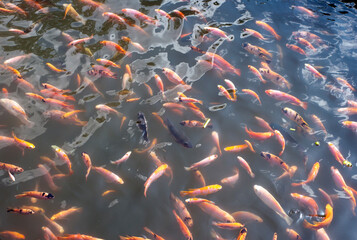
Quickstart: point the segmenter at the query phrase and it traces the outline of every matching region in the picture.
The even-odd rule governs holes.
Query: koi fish
[[[319,171],[320,166],[319,162],[316,162],[313,166],[309,174],[308,175],[308,176],[307,180],[297,183],[292,183],[291,186],[300,186],[304,184],[306,184],[310,182],[314,181]]]
[[[128,37],[123,36],[122,39],[123,40],[128,42],[134,47],[138,50],[142,52],[145,52],[146,50],[140,43],[134,42]]]
[[[164,238],[153,232],[148,228],[146,227],[142,228],[147,232],[152,235],[154,240],[166,240]]]
[[[286,101],[294,105],[299,106],[306,110],[308,105],[308,103],[307,102],[303,102],[299,99],[291,95],[281,91],[270,89],[264,91],[269,96],[277,100],[282,101]]]
[[[125,24],[125,19],[114,13],[110,12],[106,12],[102,13],[103,18],[104,16],[107,17],[112,20],[120,24]]]
[[[181,121],[180,123],[182,126],[191,127],[197,127],[204,128],[204,124],[206,123],[194,120],[183,120],[185,121]],[[211,128],[213,127],[212,124],[209,124],[205,127]]]
[[[251,54],[256,56],[269,63],[271,62],[272,54],[270,53],[266,50],[260,47],[253,45],[249,43],[242,43],[242,47],[248,52]]]
[[[0,237],[6,239],[16,240],[25,239],[25,235],[22,234],[14,231],[3,231],[1,232],[0,233]]]
[[[262,34],[259,33],[259,32],[252,29],[245,28],[244,27],[243,32],[249,34],[249,36],[253,36],[261,40],[266,40],[266,38],[264,38]]]
[[[254,132],[247,128],[247,126],[245,126],[245,130],[246,132],[250,137],[251,138],[258,140],[262,140],[260,141],[266,140],[272,137],[273,135],[274,137],[274,132]]]
[[[49,169],[43,165],[42,164],[38,164],[38,167],[41,173],[41,175],[43,175],[48,185],[52,191],[57,191],[61,188],[59,187],[54,183],[53,178],[50,174],[49,171]]]
[[[93,237],[88,235],[80,234],[65,234],[65,236],[57,236],[57,239],[60,240],[77,240],[81,239],[96,240],[104,240],[104,239]],[[82,1],[84,0],[80,0]]]
[[[326,227],[332,222],[333,216],[333,208],[330,206],[332,205],[327,204],[325,208],[325,216],[323,220],[324,221],[318,222],[313,221],[313,224],[309,223],[306,219],[304,220],[303,225],[306,228],[313,229],[315,230]]]
[[[192,234],[191,233],[187,226],[185,224],[177,214],[175,210],[172,211],[176,220],[179,225],[180,229],[186,240],[193,240]]]
[[[111,112],[115,114],[119,117],[120,117],[120,113],[116,110],[104,104],[99,104],[95,106],[95,110],[96,109],[103,112],[107,114]]]
[[[89,37],[84,38],[71,41],[67,46],[74,46],[79,44],[83,44],[83,43],[87,42],[93,38],[93,35],[92,35]]]
[[[261,106],[261,104],[262,104],[260,99],[257,93],[250,89],[242,89],[242,93],[243,92],[252,96],[257,99]]]
[[[344,86],[347,86],[351,91],[355,92],[357,90],[349,83],[348,82],[348,81],[339,77],[337,77],[336,80],[337,82]]]
[[[42,227],[43,235],[44,239],[47,240],[57,240],[57,238],[53,232],[47,227]]]
[[[238,222],[222,223],[212,222],[213,225],[218,227],[219,228],[223,229],[236,230],[241,228],[244,227],[244,224]]]
[[[174,207],[178,213],[178,214],[182,220],[188,227],[192,227],[193,225],[193,221],[191,216],[188,210],[183,202],[177,197],[173,194],[171,192],[170,197],[170,199]]]
[[[168,68],[163,68],[163,72],[168,79],[168,80],[177,85],[181,84],[183,85],[187,84],[179,77],[179,75],[172,70]]]
[[[234,171],[235,172],[234,175],[221,179],[220,183],[223,185],[228,185],[232,187],[235,185],[239,178],[239,169],[237,168],[235,168]]]
[[[280,132],[279,130],[274,130],[274,132],[275,136],[282,148],[282,149],[279,154],[280,157],[283,153],[285,149],[285,141],[284,137]]]
[[[241,75],[240,69],[237,69],[234,67],[222,57],[214,53],[210,52],[206,52],[205,55],[205,56],[209,57],[209,59],[210,63],[215,64],[219,67],[219,68],[224,70],[235,74],[239,76]]]
[[[305,55],[306,57],[306,52],[301,48],[293,44],[286,44],[286,47],[302,55]]]
[[[169,131],[174,138],[176,142],[182,145],[187,148],[192,148],[193,146],[189,140],[183,133],[184,132],[179,132],[172,124],[168,118],[164,121]]]
[[[7,98],[3,98],[1,99],[0,100],[0,105],[6,109],[9,113],[17,118],[24,124],[29,127],[33,127],[34,125],[34,123],[29,120],[25,111],[16,101]]]
[[[294,230],[292,229],[288,229],[288,228],[286,229],[287,235],[289,238],[289,239],[294,240],[302,240],[302,239],[298,233]]]
[[[225,32],[220,29],[213,27],[204,27],[203,29],[208,32],[214,35],[225,38],[226,39],[229,41],[232,41],[227,35]]]
[[[82,153],[82,158],[87,168],[86,179],[87,181],[87,179],[92,167],[92,163],[90,157],[87,153],[83,152]]]
[[[262,118],[255,116],[255,118],[257,121],[259,125],[260,126],[268,131],[274,132],[272,131],[274,131],[270,126],[268,122],[267,122]]]
[[[262,187],[258,185],[254,185],[254,191],[258,197],[259,198],[263,201],[263,203],[273,210],[274,211],[282,218],[284,219],[286,223],[290,226],[292,224],[293,220],[286,214],[284,210],[279,203],[267,190]]]
[[[308,133],[311,134],[312,132],[312,130],[306,122],[302,117],[302,116],[295,111],[289,108],[286,107],[282,109],[282,111],[286,117],[293,121],[301,127]]]
[[[218,158],[218,155],[216,154],[212,155],[211,155],[207,157],[200,161],[193,164],[189,167],[184,167],[186,171],[196,170],[200,168],[204,167],[210,164]]]
[[[160,15],[169,19],[170,21],[172,18],[168,13],[161,9],[155,9],[155,13],[156,12]]]
[[[248,232],[247,230],[248,229],[244,227],[244,228],[241,229],[238,236],[236,240],[245,240]]]
[[[153,19],[153,18],[146,15],[134,9],[129,8],[125,8],[121,10],[123,13],[131,17],[133,17],[150,24],[155,25],[157,20]]]
[[[316,51],[315,47],[308,41],[306,39],[299,37],[295,37],[295,38],[298,42],[299,43],[314,51]]]
[[[318,206],[314,199],[310,197],[306,196],[296,193],[290,193],[291,197],[295,199],[302,208],[307,208],[312,215],[316,215],[318,210]]]
[[[302,6],[296,6],[292,5],[291,7],[294,9],[295,9],[304,14],[306,14],[311,17],[316,18],[319,16],[315,14],[315,13],[308,9]]]
[[[96,61],[104,65],[111,66],[117,68],[121,68],[121,66],[111,61],[106,59],[105,59],[100,58],[96,59]]]
[[[248,65],[249,70],[260,79],[261,82],[265,84],[267,82],[262,76],[259,71],[259,70],[254,67],[250,65]]]
[[[264,22],[260,21],[256,21],[255,23],[259,26],[263,28],[272,34],[277,40],[281,40],[281,36],[279,36],[276,32],[271,26]]]
[[[9,208],[8,207],[7,212],[12,212],[17,213],[23,215],[31,215],[35,213],[33,210],[24,208]]]
[[[237,221],[246,224],[253,222],[257,222],[259,223],[263,222],[263,219],[257,215],[253,213],[245,211],[238,211],[231,214],[235,219]]]
[[[72,165],[70,160],[67,154],[62,149],[55,145],[52,145],[51,147],[55,152],[58,157],[67,164],[67,165],[69,169],[69,174],[71,175],[73,174]]]
[[[326,79],[326,76],[322,75],[318,70],[309,64],[305,64],[305,68],[307,68],[315,77],[319,78]]]
[[[283,88],[288,88],[289,90],[292,86],[291,85],[284,77],[277,73],[269,69],[263,68],[259,68],[259,72],[263,75],[262,76],[270,80],[275,84]]]
[[[346,160],[338,149],[332,142],[328,142],[328,147],[330,151],[336,160],[338,162],[342,165],[344,165],[344,163]]]
[[[96,171],[98,173],[103,176],[108,183],[115,183],[124,184],[124,182],[119,176],[108,170],[102,167],[96,167],[92,166],[92,169]]]
[[[185,200],[185,202],[191,204],[195,204],[203,202],[207,202],[212,204],[216,204],[215,203],[209,200],[201,198],[189,198]]]
[[[125,50],[118,44],[111,41],[103,40],[105,41],[100,41],[100,45],[101,44],[105,46],[108,46],[109,48],[114,49],[120,53],[125,55],[126,54],[126,50]]]
[[[52,70],[58,73],[64,72],[68,72],[67,71],[66,69],[59,69],[55,67],[55,66],[50,63],[46,63],[47,66]]]
[[[206,202],[202,202],[197,204],[201,209],[203,211],[215,219],[221,222],[228,223],[234,223],[235,221],[235,219],[227,212],[222,209],[216,205],[211,203]]]
[[[236,98],[233,97],[233,99],[227,90],[221,85],[217,85],[218,88],[221,94],[222,93],[228,100],[232,101],[236,101]]]
[[[206,186],[206,183],[204,178],[202,174],[199,170],[196,170],[192,171],[192,172],[194,176],[195,181],[199,183],[199,186],[204,187]]]
[[[353,121],[344,121],[343,120],[342,125],[350,129],[354,132],[357,132],[357,122]]]
[[[130,151],[128,151],[124,156],[119,159],[115,161],[111,161],[112,164],[114,164],[118,165],[126,161],[127,161],[130,156],[132,152]]]
[[[246,160],[239,156],[237,156],[238,161],[240,164],[246,171],[250,176],[252,178],[256,177],[255,176],[255,174],[253,173],[249,164]]]
[[[146,195],[148,189],[152,183],[162,176],[165,172],[166,171],[168,171],[170,174],[170,180],[169,185],[171,182],[173,177],[171,168],[166,164],[162,164],[154,171],[146,181],[144,184],[145,189],[144,190],[144,196],[146,197],[147,193]]]
[[[280,166],[283,170],[289,173],[289,166],[281,159],[277,156],[273,154],[266,152],[261,152],[261,156],[272,165]]]
[[[194,197],[200,195],[208,195],[216,192],[222,189],[222,186],[217,184],[213,185],[209,185],[201,188],[191,189],[187,190],[189,191],[180,191],[180,194],[182,197],[187,196]]]
[[[142,136],[144,140],[144,142],[148,142],[149,141],[148,136],[148,127],[147,122],[145,116],[142,112],[138,112],[137,116],[137,120],[138,119],[136,123],[138,127],[142,132]]]
[[[50,193],[44,192],[30,191],[26,191],[28,192],[24,192],[21,194],[15,195],[15,198],[29,197],[38,199],[42,199],[47,200],[52,199],[55,197]]]
[[[12,135],[14,139],[14,143],[19,147],[23,149],[34,149],[35,147],[35,145],[31,143],[21,139],[17,138],[15,134],[14,133],[13,131],[12,134]]]
[[[74,213],[79,212],[83,209],[82,208],[72,207],[66,210],[61,211],[53,215],[50,219],[53,220],[53,221],[67,218],[68,216],[73,214]]]
[[[63,7],[69,16],[73,18],[74,20],[83,24],[83,25],[86,24],[86,20],[75,10],[71,4],[63,4]]]

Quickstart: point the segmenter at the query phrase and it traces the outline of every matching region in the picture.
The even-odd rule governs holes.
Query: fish
[[[192,148],[193,146],[191,142],[189,140],[184,134],[183,132],[179,132],[172,124],[170,120],[167,117],[164,121],[169,131],[174,138],[176,142],[182,145],[187,148]]]
[[[329,149],[332,154],[337,162],[338,162],[342,165],[344,165],[344,163],[346,160],[343,156],[342,154],[335,145],[331,142],[327,142],[328,146]]]
[[[212,194],[222,189],[222,186],[217,184],[213,184],[215,185],[209,185],[201,188],[191,189],[187,190],[189,191],[180,191],[180,195],[183,197],[185,196],[194,197],[200,195],[207,195]]]
[[[252,171],[250,166],[246,160],[240,156],[237,156],[238,161],[240,164],[247,172],[249,174],[252,179],[253,177],[254,179],[255,175]]]
[[[316,18],[319,16],[317,15],[312,11],[302,6],[296,6],[292,5],[291,7],[294,9],[295,9],[304,14],[306,14],[311,17]]]
[[[228,87],[230,91],[232,91],[233,99],[235,102],[237,97],[236,94],[236,88],[233,82],[227,79],[224,79],[224,80]]]
[[[114,13],[110,12],[106,12],[102,13],[102,15],[103,17],[107,17],[111,20],[116,22],[117,23],[121,24],[125,24],[125,19],[118,15]]]
[[[274,130],[274,134],[280,145],[281,145],[282,149],[279,153],[279,155],[280,157],[283,153],[285,149],[285,141],[284,137],[280,132],[279,130]]]
[[[205,178],[204,177],[200,171],[199,170],[196,170],[192,171],[192,172],[194,176],[195,181],[199,183],[199,186],[204,187],[206,186]]]
[[[125,55],[127,52],[127,51],[123,49],[120,45],[114,42],[106,40],[102,40],[104,41],[100,41],[100,45],[101,44],[110,48],[110,49],[114,49],[118,52]]]
[[[236,98],[235,97],[231,97],[230,93],[221,85],[217,85],[218,88],[221,94],[222,93],[228,100],[232,101],[236,101]]]
[[[263,222],[263,219],[257,215],[253,213],[246,211],[238,211],[231,214],[235,219],[237,221],[246,224],[254,222],[258,222],[259,223]]]
[[[319,228],[321,229],[317,229],[315,232],[316,240],[330,240],[330,238],[326,232],[324,228]]]
[[[300,54],[305,56],[307,55],[305,51],[301,48],[300,47],[293,44],[286,44],[286,47]]]
[[[309,210],[310,214],[315,215],[317,214],[318,210],[318,206],[314,199],[310,197],[306,196],[296,193],[292,193],[290,194],[293,199],[295,199],[302,208],[305,208]]]
[[[168,80],[177,85],[181,84],[184,85],[186,84],[177,73],[172,70],[168,68],[163,68],[163,72],[165,76],[166,76]]]
[[[218,228],[231,230],[235,230],[240,229],[244,227],[244,224],[237,222],[224,223],[212,222],[213,225],[218,227]]]
[[[217,36],[222,37],[229,41],[232,41],[227,35],[225,32],[218,28],[212,27],[204,27],[203,29],[208,32],[212,34]]]
[[[312,132],[312,130],[307,123],[302,117],[302,116],[295,111],[289,108],[285,107],[286,108],[282,108],[282,111],[286,117],[293,121],[308,133],[311,134]]]
[[[130,156],[132,152],[130,151],[129,150],[126,154],[119,159],[115,161],[111,161],[112,164],[118,165],[122,163],[127,161]]]
[[[128,42],[134,47],[138,50],[142,52],[145,52],[146,50],[140,43],[136,42],[134,42],[128,37],[123,36],[121,39]]]
[[[21,194],[15,195],[15,198],[19,198],[28,197],[39,199],[49,200],[55,198],[53,197],[55,196],[50,193],[46,192],[30,191],[26,191],[28,192],[24,192]]]
[[[204,202],[206,202],[210,203],[215,204],[215,203],[209,200],[201,198],[187,198],[189,199],[185,199],[185,202],[190,204],[194,204]]]
[[[74,40],[67,44],[69,45],[66,46],[70,47],[68,46],[74,46],[79,44],[83,44],[83,43],[87,42],[93,38],[93,35],[89,36],[91,37],[81,38],[83,39],[78,39]]]
[[[233,73],[239,76],[241,75],[241,71],[233,66],[222,57],[221,56],[211,52],[206,52],[205,55],[206,56],[208,57],[210,62],[213,64],[215,64],[220,68],[231,73]]]
[[[286,214],[284,210],[279,203],[266,189],[261,186],[257,185],[254,185],[254,191],[258,198],[263,201],[263,203],[273,210],[275,212],[283,219],[284,219],[286,223],[290,226],[292,224],[293,220]]]
[[[220,183],[223,185],[227,185],[233,187],[234,187],[234,186],[238,180],[239,178],[239,169],[237,168],[235,168],[234,171],[235,172],[234,175],[221,179]]]
[[[65,234],[65,236],[57,236],[57,239],[60,240],[79,240],[83,239],[88,240],[86,239],[91,240],[103,240],[105,239],[93,237],[88,235],[80,234]],[[82,1],[84,0],[80,0]],[[85,0],[87,1],[89,0]]]
[[[310,182],[313,182],[315,179],[319,171],[320,166],[319,162],[316,162],[312,167],[312,168],[309,173],[308,176],[307,180],[297,183],[292,183],[291,186],[300,186],[304,184],[306,184]]]
[[[272,54],[268,52],[268,51],[263,48],[253,45],[249,43],[242,43],[242,45],[243,49],[244,49],[251,54],[256,56],[260,58],[268,63],[270,63],[272,59]]]
[[[18,174],[23,172],[24,170],[24,169],[18,166],[12,164],[0,162],[0,170],[4,170],[10,173],[14,174],[14,173]]]
[[[173,194],[171,192],[170,196],[170,199],[172,204],[174,208],[178,213],[179,216],[186,225],[191,228],[193,225],[193,221],[191,215],[183,202],[177,197]]]
[[[142,228],[148,233],[151,235],[152,235],[153,239],[156,240],[166,240],[164,238],[153,232],[148,228],[146,227]]]
[[[71,4],[63,4],[63,7],[69,16],[73,18],[74,20],[83,24],[83,25],[86,24],[86,20],[75,10]],[[68,7],[68,11],[67,9]],[[72,6],[69,6],[70,5]]]
[[[204,167],[210,164],[218,158],[218,155],[216,154],[212,154],[214,155],[211,155],[205,158],[200,161],[193,164],[189,167],[184,167],[186,171],[196,170],[200,168]]]
[[[168,13],[161,9],[155,9],[155,13],[156,12],[160,15],[167,18],[167,19],[172,20],[172,18]]]
[[[260,104],[261,105],[262,105],[261,101],[257,93],[250,89],[242,89],[242,93],[243,92],[252,96],[257,99]]]
[[[193,239],[192,235],[190,231],[184,222],[177,214],[175,210],[172,210],[172,211],[177,222],[180,228],[180,229],[186,240],[193,240]]]
[[[277,90],[271,89],[265,90],[265,92],[268,96],[280,101],[285,101],[290,103],[296,106],[300,106],[301,107],[305,110],[307,109],[308,104],[307,102],[303,102],[299,99],[287,93]]]
[[[248,229],[244,227],[244,228],[241,229],[237,238],[235,239],[238,240],[245,240],[248,232],[247,230]]]
[[[270,69],[263,68],[259,68],[259,72],[260,72],[262,76],[272,81],[273,83],[282,88],[286,88],[290,89],[292,87],[290,83],[282,76],[279,74],[275,72]]]
[[[168,171],[170,175],[170,179],[169,184],[171,184],[173,178],[173,174],[171,169],[167,164],[163,164],[159,166],[158,166],[156,170],[150,175],[144,184],[144,196],[147,197],[147,191],[151,184],[159,178],[166,172],[164,171]]]
[[[259,26],[263,28],[272,34],[277,40],[281,40],[281,36],[277,34],[275,30],[269,25],[266,23],[262,21],[256,21],[255,23]]]
[[[65,69],[59,69],[50,63],[46,63],[46,67],[47,66],[52,70],[59,73],[63,72],[67,72],[67,70]]]
[[[258,69],[257,70],[254,66],[248,65],[248,69],[255,75],[259,78],[261,82],[265,84],[267,81],[263,78]]]
[[[108,170],[102,167],[96,167],[92,166],[92,169],[96,171],[98,173],[103,176],[105,180],[109,183],[115,183],[124,184],[124,183],[123,179],[119,177],[119,176]]]
[[[307,68],[315,77],[319,78],[326,79],[326,76],[322,75],[318,70],[311,65],[306,63],[305,64],[305,68]]]
[[[357,122],[355,121],[343,121],[342,124],[343,126],[348,128],[352,130],[353,132],[357,133]]]
[[[197,206],[201,208],[200,209],[215,219],[221,222],[228,223],[234,223],[235,221],[235,219],[227,212],[222,209],[216,205],[211,203],[206,202],[202,202],[197,204]]]
[[[49,218],[53,221],[62,219],[66,219],[68,216],[74,214],[72,213],[81,212],[82,210],[82,208],[74,207],[72,207],[66,210],[61,211],[51,216],[53,217]]]
[[[274,131],[270,126],[268,122],[267,122],[262,118],[255,116],[255,118],[257,121],[259,125],[260,126],[266,130],[269,131],[274,132]]]
[[[137,126],[142,132],[142,137],[145,143],[147,143],[149,141],[148,136],[148,126],[147,121],[145,117],[144,113],[140,112],[138,112],[137,117],[137,123],[136,121]]]
[[[283,170],[289,173],[290,169],[288,165],[281,159],[277,156],[273,154],[266,152],[261,152],[261,154],[260,155],[272,165],[280,166]]]
[[[316,48],[308,41],[305,39],[301,37],[295,37],[295,38],[298,42],[299,43],[314,51],[315,52],[316,52]]]
[[[200,121],[192,120],[184,120],[180,122],[180,125],[187,127],[195,127],[204,128],[204,124],[206,123]],[[205,127],[210,128],[214,127],[211,125],[213,124],[209,124]]]
[[[43,235],[44,239],[47,240],[58,240],[54,233],[47,227],[42,226],[44,227],[42,227]]]
[[[254,132],[247,128],[247,126],[245,126],[245,132],[250,136],[248,137],[258,140],[262,140],[260,141],[266,140],[272,137],[273,135],[274,137],[274,132]]]
[[[121,66],[109,60],[101,58],[97,58],[99,59],[96,59],[96,61],[104,65],[111,66],[117,68],[121,68]]]
[[[50,174],[49,171],[49,169],[43,165],[42,164],[38,164],[38,167],[41,173],[41,175],[43,175],[49,187],[52,191],[56,191],[60,190],[60,187],[59,187],[54,183],[53,178]]]
[[[13,131],[12,133],[12,137],[13,135],[15,145],[21,148],[22,149],[34,149],[35,147],[35,145],[31,143],[21,139],[17,138],[15,134],[14,133]]]
[[[124,14],[128,15],[128,16],[136,18],[149,24],[155,25],[157,24],[157,20],[152,18],[152,17],[145,15],[145,14],[138,11],[134,9],[129,8],[125,8],[121,10]]]
[[[90,157],[86,152],[82,152],[81,156],[82,156],[83,161],[85,164],[87,168],[86,177],[85,175],[86,179],[87,181],[87,179],[92,167],[92,163]]]
[[[7,208],[7,212],[12,212],[17,213],[23,215],[31,215],[35,213],[32,209],[20,208]]]
[[[0,233],[0,237],[6,239],[12,240],[16,240],[25,239],[25,235],[22,234],[14,231],[1,231]]]
[[[268,39],[264,38],[262,34],[257,31],[252,29],[244,28],[242,31],[245,33],[249,34],[249,36],[253,36],[261,40],[265,40],[264,41]]]
[[[323,228],[329,226],[332,221],[333,217],[333,209],[331,205],[327,204],[326,203],[325,211],[325,215],[324,219],[320,222],[317,222],[313,221],[313,224],[309,223],[306,219],[303,221],[303,226],[306,228],[317,230],[321,228]]]
[[[70,160],[68,156],[64,151],[64,150],[55,145],[52,145],[51,148],[55,151],[56,155],[57,156],[63,161],[67,164],[69,170],[69,174],[71,175],[73,174],[72,165]]]
[[[351,91],[355,92],[356,90],[350,83],[349,84],[347,80],[340,78],[342,77],[337,77],[336,80],[337,82],[344,86],[347,86]]]
[[[36,124],[29,120],[27,115],[25,111],[21,106],[20,104],[13,100],[6,98],[1,98],[0,101],[0,105],[4,108],[12,115],[19,119],[20,121],[28,127],[32,127]]]
[[[111,112],[112,113],[116,114],[118,117],[118,119],[121,115],[121,113],[113,108],[108,106],[104,104],[99,104],[95,106],[95,110],[96,109],[105,113],[107,113],[107,114]]]
[[[302,240],[302,238],[300,236],[295,230],[287,228],[286,230],[287,236],[290,238],[288,239],[295,240]]]

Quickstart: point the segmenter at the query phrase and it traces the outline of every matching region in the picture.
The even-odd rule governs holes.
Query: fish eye
[[[287,110],[284,108],[281,110],[285,113],[287,113]]]
[[[259,154],[263,157],[264,157],[264,154],[263,153]]]
[[[243,48],[247,47],[247,43],[243,43],[242,46]]]
[[[47,198],[51,199],[54,198],[54,194],[53,196],[50,192],[47,196]]]
[[[269,154],[265,155],[269,158],[271,158],[271,154]]]

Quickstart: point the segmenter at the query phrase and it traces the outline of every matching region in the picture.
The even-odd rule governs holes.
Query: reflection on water
[[[31,205],[43,208],[48,217],[62,210],[80,206],[83,210],[57,222],[63,227],[66,234],[80,233],[106,239],[116,239],[127,235],[153,237],[142,229],[147,227],[166,239],[183,239],[182,235],[172,212],[174,207],[169,193],[179,196],[182,190],[201,187],[202,181],[198,172],[184,170],[188,166],[222,150],[222,156],[199,170],[207,185],[220,184],[221,179],[234,175],[239,168],[239,178],[236,184],[226,185],[218,192],[204,196],[226,212],[248,211],[262,218],[263,222],[246,223],[247,239],[270,239],[276,231],[279,239],[287,239],[286,228],[294,229],[304,239],[316,239],[315,231],[303,227],[303,218],[309,221],[322,219],[311,217],[307,208],[300,205],[289,194],[293,192],[312,197],[319,206],[318,214],[324,214],[326,202],[319,187],[332,196],[334,207],[334,219],[325,230],[331,239],[353,239],[356,234],[352,195],[335,185],[330,169],[332,165],[341,172],[348,186],[356,189],[355,156],[356,128],[345,121],[356,121],[356,95],[351,87],[356,87],[357,63],[356,27],[357,13],[353,4],[336,1],[183,1],[37,1],[42,7],[29,0],[11,2],[26,11],[26,15],[10,7],[9,1],[0,2],[6,10],[0,10],[0,76],[1,98],[15,100],[19,105],[2,105],[0,112],[0,141],[1,161],[23,167],[24,173],[14,174],[14,183],[7,171],[1,171],[1,187],[2,193],[0,231],[10,230],[22,233],[29,239],[44,239],[41,227],[46,225],[57,235],[61,235],[57,227],[39,214],[24,216],[13,213],[6,213],[5,209]],[[211,224],[217,220],[193,204],[185,203],[192,217],[193,225],[190,229],[194,239],[219,239],[212,236],[213,230],[226,239],[236,239],[240,231],[223,230]],[[248,136],[245,126],[256,132],[266,132],[268,128],[279,130],[286,141],[285,150],[281,157],[286,164],[298,167],[294,176],[278,178],[284,171],[274,164],[270,164],[260,156],[261,152],[279,153],[282,149],[275,136],[264,141]],[[260,200],[253,190],[253,185],[261,185],[277,199],[286,213],[301,211],[301,216],[290,216],[296,220],[290,227]],[[89,154],[93,166],[102,167],[118,175],[125,181],[121,186],[92,168],[86,181],[87,166],[82,159],[82,152]],[[168,170],[153,182],[144,197],[144,184],[159,165],[158,161],[168,164],[174,175],[170,185]],[[274,89],[288,93],[309,104],[306,110],[289,100],[278,100],[267,95],[266,89]],[[16,194],[36,190],[54,193],[55,198],[51,200],[15,199]],[[310,125],[313,134],[307,134],[298,125],[302,122],[285,116],[281,109],[287,107],[293,109]],[[306,180],[315,161],[321,164],[316,180],[300,187],[292,187],[291,183]],[[347,160],[352,163],[352,169],[339,164],[329,150],[327,142],[333,143]],[[143,131],[137,127],[137,113],[142,111],[146,118],[149,142],[143,141]],[[68,175],[68,164],[50,148],[56,144],[68,154],[74,174]],[[163,68],[172,69],[186,84],[176,85],[163,73]],[[190,127],[179,125],[184,120],[194,120],[209,124],[207,128]],[[12,139],[12,131],[21,139],[35,144],[36,149],[28,149]],[[265,85],[258,75],[260,68],[268,68],[279,75],[263,76],[268,81]],[[236,159],[238,155],[244,158],[255,175],[252,179]],[[269,29],[259,26],[256,21],[268,23],[282,38],[279,42]],[[132,151],[129,159],[117,166],[110,163],[121,158],[127,151]],[[147,16],[124,13],[123,8],[136,9]],[[181,134],[194,148],[186,148],[179,143]],[[202,104],[174,103],[178,99],[185,101],[203,100]],[[248,51],[242,47],[242,43],[250,43],[259,49]],[[224,149],[238,144],[242,152],[236,153]],[[160,91],[155,75],[161,77],[164,91]],[[168,118],[177,132],[166,130]],[[289,90],[280,82],[283,78],[293,86]],[[218,28],[224,32],[208,32],[207,26]],[[47,169],[59,191],[49,183]],[[110,66],[101,62],[108,60],[121,66]],[[89,38],[78,45],[71,42],[82,38]],[[263,126],[256,117],[263,118],[268,126]],[[213,136],[212,131],[218,132],[219,144]],[[305,64],[311,64],[315,70],[308,69]],[[160,9],[170,14],[160,13],[154,9]],[[258,73],[251,70],[248,65],[255,67]],[[288,48],[286,44],[295,45],[294,49]],[[269,62],[268,66],[261,65],[263,61]],[[247,29],[258,31],[261,36]],[[247,143],[252,143],[253,152]],[[64,19],[67,6],[69,11]],[[216,85],[226,88],[226,92]]]

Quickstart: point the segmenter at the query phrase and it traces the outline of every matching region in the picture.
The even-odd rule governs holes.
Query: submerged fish
[[[136,123],[138,127],[142,132],[142,136],[145,142],[147,142],[149,141],[148,136],[148,128],[147,121],[144,114],[142,112],[138,112],[137,117],[137,121]]]
[[[191,148],[193,147],[191,143],[187,137],[185,136],[183,132],[180,132],[174,127],[169,119],[167,119],[164,121],[169,131],[175,139],[176,142],[182,145],[187,148]]]

